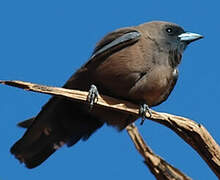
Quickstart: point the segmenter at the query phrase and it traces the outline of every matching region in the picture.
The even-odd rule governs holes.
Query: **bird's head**
[[[142,34],[143,32],[145,37],[151,39],[159,50],[162,51],[171,53],[175,51],[178,55],[182,56],[182,54],[186,48],[190,43],[200,39],[204,37],[203,36],[199,34],[195,33],[187,32],[180,26],[176,24],[168,22],[158,21],[154,21],[140,25],[141,29],[143,29]],[[179,60],[180,61],[181,57]]]
[[[151,39],[156,41],[159,45],[160,44],[164,45],[164,48],[175,49],[178,47],[179,49],[183,51],[186,47],[190,43],[200,39],[204,37],[203,36],[199,34],[195,33],[187,32],[180,26],[176,24],[168,22],[158,21],[154,21],[140,25],[144,30],[144,32],[146,32],[147,37],[151,38]]]

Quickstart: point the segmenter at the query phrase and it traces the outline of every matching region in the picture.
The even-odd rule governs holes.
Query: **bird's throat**
[[[182,52],[181,54],[177,49],[173,50],[170,50],[169,53],[169,58],[168,56],[169,63],[173,69],[174,68],[175,68],[180,64],[182,56]]]

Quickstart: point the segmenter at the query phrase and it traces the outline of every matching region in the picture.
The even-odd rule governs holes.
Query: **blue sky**
[[[219,53],[220,30],[219,13],[220,1],[192,1],[188,0],[182,1],[137,1],[100,1],[96,0],[90,1],[51,1],[47,0],[29,1],[17,1],[9,0],[0,2],[0,58],[1,62],[0,79],[9,80],[15,79],[48,85],[61,86],[71,75],[79,67],[88,59],[97,41],[101,39],[105,34],[120,27],[134,25],[153,20],[164,20],[174,22],[183,26],[185,30],[203,34],[205,38],[190,45],[184,54],[180,70],[180,76],[177,84],[173,92],[167,101],[154,109],[160,111],[167,112],[191,118],[204,125],[218,142],[220,141],[219,120],[219,102],[220,98],[219,71],[220,62]],[[0,132],[1,147],[0,152],[0,179],[4,180],[17,179],[29,180],[42,179],[107,179],[155,179],[143,163],[143,159],[136,151],[126,132],[118,133],[112,128],[105,126],[96,133],[86,142],[80,142],[72,148],[62,148],[36,169],[29,170],[19,163],[9,152],[11,145],[20,138],[24,131],[16,126],[16,123],[37,114],[44,103],[48,100],[49,96],[25,91],[0,85],[0,117],[1,121]],[[144,125],[139,128],[144,138],[153,150],[159,155],[194,179],[217,179],[197,153],[179,137],[167,128],[147,120]]]

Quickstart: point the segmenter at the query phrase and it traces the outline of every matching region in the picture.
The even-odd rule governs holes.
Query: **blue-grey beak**
[[[189,32],[185,32],[183,33],[178,36],[180,39],[180,41],[190,43],[192,42],[200,39],[204,37],[203,36],[199,34]]]

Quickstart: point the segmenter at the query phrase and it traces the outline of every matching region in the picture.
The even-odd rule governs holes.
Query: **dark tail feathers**
[[[52,98],[43,108],[37,117],[29,119],[18,124],[18,125],[27,129],[23,137],[14,144],[11,149],[11,153],[15,155],[15,157],[23,163],[29,168],[33,168],[39,165],[43,162],[60,147],[66,144],[69,146],[71,146],[81,139],[86,140],[99,128],[104,124],[87,113],[86,113],[79,109],[79,104],[75,104],[71,101],[63,100],[65,99]]]

